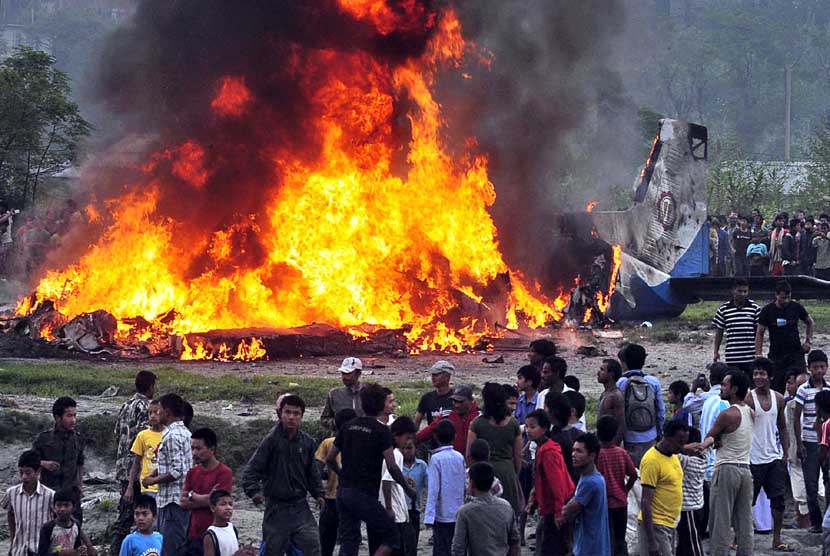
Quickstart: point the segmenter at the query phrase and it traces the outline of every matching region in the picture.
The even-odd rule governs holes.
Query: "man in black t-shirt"
[[[731,241],[734,252],[734,267],[735,271],[734,275],[737,277],[746,277],[749,273],[747,253],[747,248],[752,239],[752,231],[750,230],[748,221],[745,216],[740,216],[738,220],[738,227],[731,233]]]
[[[368,384],[360,392],[361,403],[365,416],[352,419],[340,429],[327,456],[327,466],[339,476],[339,487],[337,495],[337,505],[339,518],[340,556],[357,556],[361,540],[360,521],[366,522],[367,526],[382,535],[382,543],[374,554],[384,556],[401,547],[400,535],[393,519],[379,501],[378,494],[380,490],[382,466],[385,461],[389,473],[411,499],[416,498],[416,494],[395,462],[394,453],[394,440],[389,428],[378,421],[377,417],[384,408],[387,395],[385,389],[377,384]],[[342,460],[342,469],[337,460],[339,454]]]
[[[811,350],[814,327],[814,322],[803,306],[791,300],[792,295],[789,283],[782,280],[775,285],[775,301],[762,309],[759,315],[755,341],[755,351],[757,356],[762,356],[764,333],[769,329],[770,345],[768,356],[777,365],[772,389],[784,393],[787,371],[794,370],[806,371],[804,355]],[[805,342],[801,344],[798,327],[798,321],[803,321],[806,325]]]
[[[421,421],[425,418],[428,427],[434,420],[446,417],[451,413],[453,407],[451,398],[452,392],[450,385],[452,373],[455,369],[453,365],[447,361],[439,360],[429,368],[434,389],[421,397],[416,412],[414,421],[416,429],[420,428]]]

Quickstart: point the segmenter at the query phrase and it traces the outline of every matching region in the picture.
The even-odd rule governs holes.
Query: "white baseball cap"
[[[346,357],[343,361],[339,369],[341,373],[347,374],[351,373],[355,371],[363,371],[363,366],[362,362],[359,358],[353,357]]]
[[[454,365],[447,361],[443,360],[439,360],[432,365],[428,370],[432,374],[446,373],[451,374],[455,369]]]

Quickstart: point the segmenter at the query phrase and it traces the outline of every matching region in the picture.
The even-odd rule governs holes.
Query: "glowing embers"
[[[211,103],[211,107],[217,115],[225,117],[235,117],[242,116],[247,110],[253,100],[253,96],[247,86],[243,77],[225,76],[218,87],[217,93]]]

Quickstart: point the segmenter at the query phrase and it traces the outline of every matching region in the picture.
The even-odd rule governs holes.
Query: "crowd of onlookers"
[[[602,387],[591,432],[586,432],[586,398],[553,341],[539,339],[530,344],[528,364],[517,369],[508,384],[485,383],[477,400],[472,386],[453,383],[454,365],[439,360],[427,370],[434,388],[422,396],[414,416],[398,415],[395,392],[377,383],[362,383],[362,360],[349,356],[339,368],[343,385],[330,391],[320,418],[328,434],[319,443],[302,430],[305,400],[288,392],[277,400],[278,421],[240,472],[242,493],[264,509],[261,543],[243,544],[233,523],[234,472],[219,459],[221,439],[209,428],[190,429],[194,409],[174,392],[156,398],[156,375],[145,370],[136,374],[136,392],[120,409],[115,434],[118,440],[116,475],[121,491],[118,519],[111,530],[109,553],[125,556],[174,555],[328,555],[354,556],[365,542],[370,554],[414,556],[426,526],[433,556],[517,555],[525,543],[541,555],[702,555],[706,536],[711,555],[752,554],[753,530],[769,529],[774,551],[794,551],[781,535],[788,492],[795,501],[795,524],[822,533],[819,475],[827,476],[827,456],[830,443],[830,384],[824,381],[828,356],[812,347],[813,322],[804,307],[792,300],[788,283],[779,282],[774,302],[762,308],[750,301],[747,280],[736,278],[732,297],[714,314],[715,340],[712,365],[691,380],[662,384],[659,377],[645,373],[646,348],[632,342],[598,365],[596,380]],[[53,405],[54,428],[43,432],[19,458],[20,484],[10,488],[1,502],[9,517],[12,556],[96,554],[84,529],[81,505],[85,442],[76,430],[77,402],[62,396]],[[525,534],[535,514],[535,531]],[[799,323],[807,325],[802,342]]]
[[[67,233],[72,225],[84,219],[74,200],[70,199],[59,206],[33,208],[22,211],[17,210],[0,200],[0,278],[28,276],[40,268],[50,250],[59,245],[62,237]]]
[[[817,218],[800,210],[792,217],[785,211],[777,215],[768,223],[759,210],[755,208],[749,216],[732,212],[727,216],[713,216],[709,218],[709,264],[711,276],[764,276],[807,275],[830,281],[830,216],[822,214]]]

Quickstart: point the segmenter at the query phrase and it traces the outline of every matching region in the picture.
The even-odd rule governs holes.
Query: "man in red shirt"
[[[217,439],[216,433],[208,428],[202,428],[193,432],[191,438],[191,447],[194,466],[186,474],[180,506],[185,509],[190,511],[190,523],[188,531],[188,555],[202,555],[203,537],[208,528],[213,522],[213,516],[210,506],[210,493],[215,490],[224,490],[232,493],[233,483],[233,474],[230,468],[218,461],[216,457]]]
[[[473,393],[471,387],[462,384],[454,389],[451,397],[453,408],[450,414],[446,418],[450,420],[455,426],[456,434],[453,443],[453,448],[461,454],[467,454],[467,442],[470,425],[475,418],[480,414],[477,406],[473,399]],[[427,427],[417,433],[416,438],[416,442],[425,442],[431,439],[435,428],[440,419],[436,419]]]
[[[537,553],[547,556],[564,556],[568,549],[561,530],[556,524],[556,519],[560,517],[565,502],[574,495],[574,485],[565,463],[559,444],[548,438],[547,433],[550,428],[549,416],[542,410],[536,410],[526,416],[525,431],[529,440],[535,442],[537,446],[534,474],[534,497],[530,502],[529,515],[534,506],[538,506],[540,516],[536,531]]]

